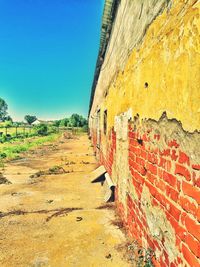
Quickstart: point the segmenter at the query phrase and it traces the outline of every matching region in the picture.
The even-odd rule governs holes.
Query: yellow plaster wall
[[[150,26],[139,48],[133,50],[127,62],[123,72],[118,73],[110,87],[108,93],[101,106],[102,114],[104,109],[108,109],[108,129],[114,125],[114,117],[132,107],[133,115],[138,113],[141,118],[150,118],[158,120],[165,110],[169,118],[175,118],[181,121],[184,129],[192,132],[196,129],[200,130],[200,32],[200,2],[193,0],[189,1],[177,0],[172,2],[172,6],[169,11],[165,10],[161,15],[156,18]],[[148,82],[148,88],[145,88],[145,82]]]

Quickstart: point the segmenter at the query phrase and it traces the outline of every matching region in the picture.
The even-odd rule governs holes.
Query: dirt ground
[[[115,219],[115,213],[114,209],[98,208],[103,205],[103,190],[99,183],[90,183],[90,172],[95,169],[97,165],[92,148],[86,135],[82,135],[74,139],[60,139],[56,142],[52,144],[44,145],[39,149],[25,154],[23,158],[6,164],[5,169],[1,173],[12,183],[0,184],[0,266],[5,267],[27,266],[34,267],[46,266],[57,267],[79,266],[84,267],[89,267],[112,266],[123,267],[130,266],[127,261],[123,258],[123,253],[116,249],[121,244],[126,241],[123,233],[113,222]]]

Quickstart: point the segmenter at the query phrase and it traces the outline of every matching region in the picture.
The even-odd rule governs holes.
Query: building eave
[[[93,82],[91,92],[89,107],[89,111],[88,115],[89,115],[91,110],[95,92],[96,87],[101,69],[102,65],[104,61],[106,52],[110,38],[112,29],[114,22],[114,20],[116,16],[118,4],[119,4],[120,0],[105,0],[104,10],[102,20],[101,32],[100,43],[99,51],[98,55],[95,69]]]

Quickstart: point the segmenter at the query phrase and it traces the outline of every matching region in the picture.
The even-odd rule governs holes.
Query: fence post
[[[16,125],[16,138],[18,134],[17,130],[18,128]]]

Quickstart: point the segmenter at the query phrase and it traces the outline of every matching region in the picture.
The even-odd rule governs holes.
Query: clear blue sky
[[[80,113],[86,116],[88,111],[90,93],[93,77],[99,46],[101,20],[103,9],[103,0],[0,0],[0,97],[4,98],[9,106],[9,113],[16,120],[22,120],[25,114],[32,114],[44,119],[53,119],[67,116],[75,112]]]

